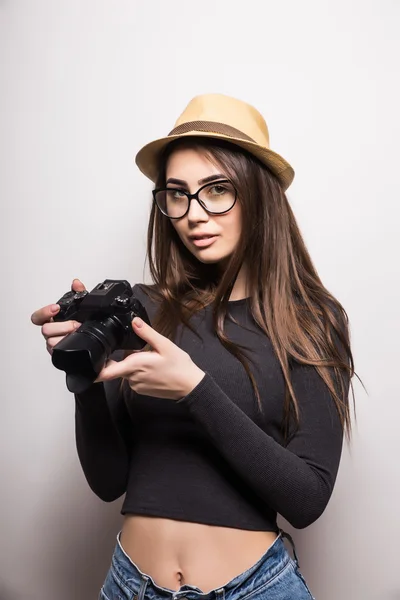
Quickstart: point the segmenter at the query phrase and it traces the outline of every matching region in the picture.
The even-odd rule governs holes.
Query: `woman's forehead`
[[[207,152],[205,148],[189,147],[184,147],[173,150],[167,160],[166,167],[166,172],[167,176],[171,176],[179,178],[179,174],[193,177],[197,177],[198,181],[208,175],[225,172],[223,166],[218,164],[216,160]]]

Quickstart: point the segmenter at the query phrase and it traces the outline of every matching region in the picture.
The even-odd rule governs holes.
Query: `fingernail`
[[[58,312],[59,308],[59,305],[55,304],[53,305],[51,305],[51,312],[54,313]]]
[[[135,317],[133,321],[133,324],[139,328],[141,328],[143,325],[144,324],[142,319],[137,317]]]

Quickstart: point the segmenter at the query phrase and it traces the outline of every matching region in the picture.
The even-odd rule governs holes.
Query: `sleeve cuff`
[[[196,385],[190,393],[176,401],[179,404],[185,404],[189,405],[195,403],[199,399],[206,393],[210,383],[211,376],[205,371],[205,374],[198,384]]]

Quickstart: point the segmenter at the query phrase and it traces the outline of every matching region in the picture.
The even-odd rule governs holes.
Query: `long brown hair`
[[[256,158],[239,147],[222,140],[194,138],[182,138],[169,144],[160,157],[157,187],[165,187],[167,161],[173,151],[183,146],[198,149],[214,164],[221,168],[237,190],[242,209],[242,227],[240,239],[223,272],[214,264],[204,264],[197,260],[183,244],[169,219],[160,212],[153,202],[148,226],[147,253],[153,285],[147,288],[158,304],[158,309],[152,326],[164,336],[173,339],[179,324],[183,323],[193,331],[188,319],[206,305],[213,304],[213,319],[215,331],[222,345],[242,363],[251,382],[259,407],[261,402],[256,383],[243,350],[228,339],[223,330],[231,289],[245,259],[247,267],[249,306],[254,320],[270,339],[281,368],[286,384],[282,430],[285,440],[289,434],[290,418],[294,414],[297,426],[299,422],[298,402],[291,383],[290,372],[291,361],[314,366],[330,390],[340,416],[341,422],[349,440],[351,436],[351,423],[348,399],[348,385],[354,373],[354,364],[350,344],[348,315],[338,300],[324,287],[313,264],[286,196],[276,176]]]

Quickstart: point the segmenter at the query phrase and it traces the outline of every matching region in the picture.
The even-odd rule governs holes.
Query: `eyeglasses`
[[[180,219],[188,213],[190,206],[190,201],[195,198],[206,212],[212,214],[222,214],[229,211],[235,205],[237,198],[237,192],[232,183],[228,180],[221,180],[216,182],[202,186],[195,194],[191,194],[179,188],[166,188],[153,190],[153,198],[160,211],[166,216],[172,219]]]

